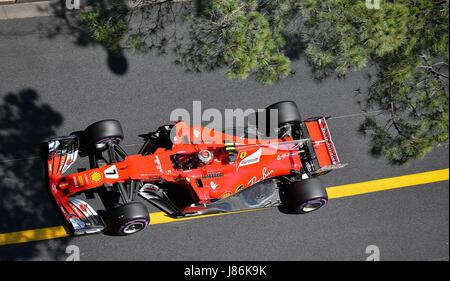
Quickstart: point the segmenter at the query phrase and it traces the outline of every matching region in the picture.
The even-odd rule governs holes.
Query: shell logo
[[[98,182],[102,180],[102,176],[100,172],[93,172],[90,176],[91,180],[95,182]]]

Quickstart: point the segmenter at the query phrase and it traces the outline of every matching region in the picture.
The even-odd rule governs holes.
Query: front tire
[[[145,205],[139,202],[132,202],[120,206],[114,209],[111,214],[112,231],[117,235],[122,236],[130,235],[138,232],[142,230],[149,224],[150,220],[149,213]]]
[[[118,144],[123,140],[124,136],[122,127],[119,121],[111,119],[96,122],[92,124],[85,129],[83,133],[83,141],[86,147],[91,148],[102,151],[106,148],[107,143],[111,141]]]
[[[301,181],[297,181],[282,187],[280,190],[280,196],[282,203],[279,209],[281,212],[291,214],[304,214],[312,212],[317,210],[323,206],[328,202],[328,196],[326,190],[321,183],[319,179],[315,178],[311,178]]]

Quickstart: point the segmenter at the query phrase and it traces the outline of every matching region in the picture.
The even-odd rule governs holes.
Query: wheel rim
[[[105,138],[97,140],[94,144],[96,149],[98,150],[102,150],[105,149],[107,145],[110,141],[117,144],[121,143],[122,139],[123,138],[117,137],[108,137],[110,138]]]
[[[112,140],[114,142],[119,143],[123,140],[122,139],[121,137],[110,137],[106,138],[100,139],[95,142],[96,146],[98,144],[105,144],[109,142],[109,140]]]
[[[146,224],[146,223],[142,221],[137,221],[139,222],[134,222],[127,225],[125,227],[123,230],[124,233],[127,234],[132,234],[137,232],[145,228]]]
[[[303,204],[301,208],[302,212],[307,213],[314,211],[326,204],[326,200],[322,198],[321,199],[310,201],[309,201],[304,204]]]
[[[303,206],[303,209],[301,209],[305,212],[311,212],[321,207],[322,205],[319,203],[314,203],[312,204],[305,204],[307,205]]]

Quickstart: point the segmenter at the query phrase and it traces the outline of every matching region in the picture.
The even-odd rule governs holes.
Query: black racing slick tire
[[[278,127],[280,127],[288,123],[292,123],[301,122],[301,116],[299,112],[298,108],[295,102],[291,101],[281,101],[266,107],[266,111],[267,117],[265,118],[270,118],[270,111],[273,110],[277,110],[278,112]]]
[[[282,203],[279,209],[282,212],[292,214],[304,214],[309,213],[315,211],[325,205],[328,201],[328,196],[326,190],[318,178],[310,178],[305,180],[293,182],[284,186],[280,189],[280,198]]]
[[[111,221],[111,228],[115,235],[123,236],[130,235],[138,232],[142,230],[149,224],[150,220],[149,213],[145,205],[139,202],[132,202],[120,206],[111,211],[110,217]]]
[[[269,106],[265,109],[265,121],[266,123],[265,132],[267,136],[273,136],[275,135],[279,138],[289,135],[295,139],[300,138],[300,131],[301,116],[298,109],[297,105],[292,101],[283,101],[276,103]],[[277,122],[273,121],[277,117]]]
[[[87,145],[91,147],[98,148],[102,148],[106,142],[112,140],[116,143],[120,143],[123,140],[124,136],[122,127],[119,121],[110,119],[108,120],[104,120],[96,122],[87,127],[84,132],[84,140]]]

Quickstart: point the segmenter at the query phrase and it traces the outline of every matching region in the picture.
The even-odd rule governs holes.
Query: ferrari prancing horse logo
[[[257,163],[261,160],[260,159],[262,152],[262,148],[259,148],[259,149],[250,155],[246,157],[244,156],[245,158],[241,160],[238,166],[240,167],[249,165]]]

